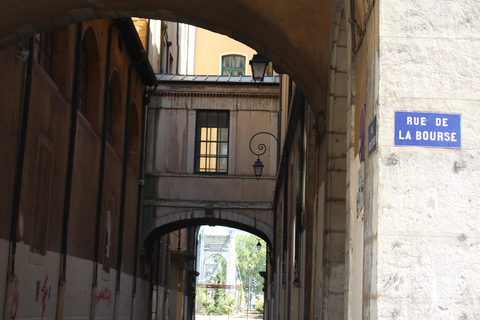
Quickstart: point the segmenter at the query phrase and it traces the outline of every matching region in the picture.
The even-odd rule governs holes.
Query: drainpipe
[[[279,78],[279,86],[280,90],[279,101],[279,109],[278,113],[277,130],[278,143],[277,144],[277,170],[278,170],[280,163],[281,148],[282,138],[282,106],[283,100],[282,95],[283,97],[282,90],[282,85],[283,83],[281,75]]]
[[[61,245],[60,273],[57,308],[57,320],[63,319],[63,310],[66,279],[67,246],[69,217],[70,213],[73,171],[77,125],[77,116],[78,106],[79,88],[78,84],[79,82],[81,62],[80,58],[82,51],[82,41],[83,23],[77,23],[77,33],[75,59],[74,79],[73,86],[71,110],[70,132],[68,156],[64,204],[64,208],[62,228]]]
[[[137,201],[137,205],[135,237],[134,256],[133,279],[132,305],[130,305],[134,306],[136,294],[137,277],[139,257],[139,245],[140,229],[142,213],[142,206],[144,186],[144,157],[145,147],[146,125],[146,120],[147,106],[149,102],[149,92],[154,92],[155,88],[151,91],[147,91],[147,88],[145,88],[145,93],[143,98],[142,117],[141,145],[139,164],[138,182]],[[133,319],[133,308],[132,306],[132,310],[131,319]],[[148,57],[148,52],[146,54]]]
[[[298,141],[297,170],[296,203],[296,211],[295,254],[295,282],[300,282],[299,277],[300,245],[300,238],[302,223],[302,216],[304,204],[304,166],[305,168],[304,159],[305,148],[304,141],[304,129],[305,107],[302,98],[301,101],[299,110],[298,127]]]
[[[180,50],[179,41],[179,23],[177,22],[176,39],[177,52],[176,59],[176,74],[179,74],[179,54]]]
[[[278,139],[277,146],[277,179],[279,175],[278,171],[280,168],[280,160],[282,140],[282,101],[283,103],[282,94],[282,78],[280,75],[279,79],[280,83],[279,84],[280,89],[279,106],[277,125],[277,135]],[[273,261],[271,261],[272,268],[272,272],[275,273],[276,267],[275,263],[277,248],[277,220],[278,216],[277,211],[277,205],[278,204],[274,203],[274,231],[275,229],[272,249]]]
[[[134,62],[129,65],[128,71],[127,86],[126,108],[125,114],[124,135],[123,158],[121,190],[121,198],[119,217],[118,246],[117,254],[116,277],[115,304],[114,319],[118,320],[119,315],[118,312],[119,308],[120,290],[121,271],[123,248],[123,242],[124,220],[125,214],[126,192],[127,179],[128,159],[129,146],[130,126],[131,119],[130,115],[131,111],[131,91],[132,83],[131,83],[133,68],[135,65],[143,60],[144,56],[137,62]]]
[[[17,240],[16,235],[17,231],[21,193],[25,152],[26,138],[28,123],[28,119],[31,91],[32,81],[33,59],[34,37],[30,37],[28,40],[28,46],[29,54],[27,62],[22,112],[22,116],[20,126],[20,133],[19,146],[17,156],[17,166],[15,174],[14,196],[13,198],[9,253],[8,264],[7,282],[5,299],[4,304],[4,315],[3,319],[8,319],[11,315],[11,301],[13,294],[13,290],[15,278],[15,267],[16,245]]]
[[[107,51],[106,58],[104,89],[104,94],[102,116],[102,120],[101,149],[99,169],[99,179],[97,193],[97,203],[96,214],[95,229],[94,252],[94,263],[92,287],[90,313],[90,319],[95,320],[95,301],[98,282],[98,268],[99,254],[100,232],[103,198],[104,178],[106,151],[106,141],[107,119],[108,106],[110,98],[110,92],[109,88],[110,84],[110,76],[111,52],[112,36],[114,24],[111,24],[108,29]]]
[[[286,285],[286,274],[285,270],[286,266],[286,256],[288,236],[287,232],[288,232],[287,226],[288,224],[288,198],[289,194],[288,190],[289,176],[289,152],[286,152],[284,157],[285,161],[284,192],[284,197],[283,220],[283,246],[282,269],[282,285]]]
[[[149,59],[150,59],[149,53],[150,45],[150,40],[149,42],[151,30],[150,29],[150,19],[148,19],[147,22],[146,34],[145,47],[145,54],[148,60]]]
[[[166,41],[167,48],[166,53],[166,58],[165,56],[166,62],[165,60],[166,64],[165,68],[166,72],[164,73],[169,74],[170,72],[170,64],[169,66],[170,58],[170,47],[172,46],[172,42],[170,41]]]

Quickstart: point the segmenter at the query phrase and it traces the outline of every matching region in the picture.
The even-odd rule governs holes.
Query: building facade
[[[244,76],[251,75],[251,71],[248,63],[255,53],[255,50],[242,43],[223,35],[200,28],[195,28],[195,41],[193,61],[194,65],[194,75],[225,75]]]
[[[274,139],[267,135],[254,143],[264,143],[270,152],[263,159],[265,164],[262,181],[255,180],[252,166],[256,158],[249,149],[249,140],[258,132],[265,129],[265,123],[269,123],[269,130],[275,132],[278,128],[279,86],[277,77],[271,77],[259,88],[250,77],[158,75],[158,85],[149,105],[147,127],[144,208],[141,241],[147,252],[156,252],[152,247],[168,242],[172,231],[186,226],[190,229],[181,231],[181,239],[194,239],[193,244],[197,242],[199,225],[222,225],[242,229],[256,234],[264,238],[273,238],[273,215],[271,198],[273,190],[277,165],[277,145]],[[169,265],[170,250],[162,251],[161,256],[168,267],[172,285],[165,285],[166,278],[159,282],[158,293],[158,305],[168,305],[170,311],[163,309],[164,316],[178,319],[193,317],[196,278],[202,271],[203,266],[196,265],[197,247],[189,242],[189,247],[179,243],[176,255],[184,255],[179,265]],[[234,267],[227,274],[228,284],[235,285],[235,261],[230,259],[226,264]],[[178,277],[172,276],[172,270],[178,271]],[[182,289],[177,288],[176,283],[182,283]]]
[[[2,184],[1,273],[1,288],[2,312],[4,319],[45,318],[101,318],[105,317],[128,318],[132,312],[146,314],[146,308],[135,302],[134,286],[148,283],[144,273],[137,278],[139,250],[136,246],[139,231],[138,212],[141,208],[143,169],[142,144],[146,102],[148,98],[148,87],[155,86],[156,80],[130,18],[80,23],[41,33],[1,52],[1,83],[2,127],[7,129],[2,136],[2,163],[6,160]]]

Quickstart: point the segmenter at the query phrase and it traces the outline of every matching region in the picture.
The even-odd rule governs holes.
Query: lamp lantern
[[[262,173],[264,166],[260,159],[258,157],[253,166],[256,179],[259,180],[262,174]]]
[[[256,82],[262,82],[264,77],[267,66],[269,62],[264,56],[259,54],[255,54],[249,63],[251,67],[253,80]]]
[[[262,247],[261,243],[259,242],[261,241],[259,241],[256,246],[257,251],[260,251]]]

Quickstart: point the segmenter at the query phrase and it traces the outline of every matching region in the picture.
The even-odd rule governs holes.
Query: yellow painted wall
[[[196,31],[195,48],[194,74],[199,75],[221,75],[221,56],[227,54],[237,54],[246,56],[246,75],[251,75],[251,70],[248,64],[249,60],[252,58],[256,51],[241,43],[226,36],[203,29],[197,27]]]

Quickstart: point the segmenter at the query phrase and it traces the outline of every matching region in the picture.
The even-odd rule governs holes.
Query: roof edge
[[[131,18],[121,18],[119,19],[115,19],[113,20],[122,35],[125,44],[131,58],[144,84],[150,86],[154,86],[158,85],[157,79],[154,72],[138,34],[133,22]]]

